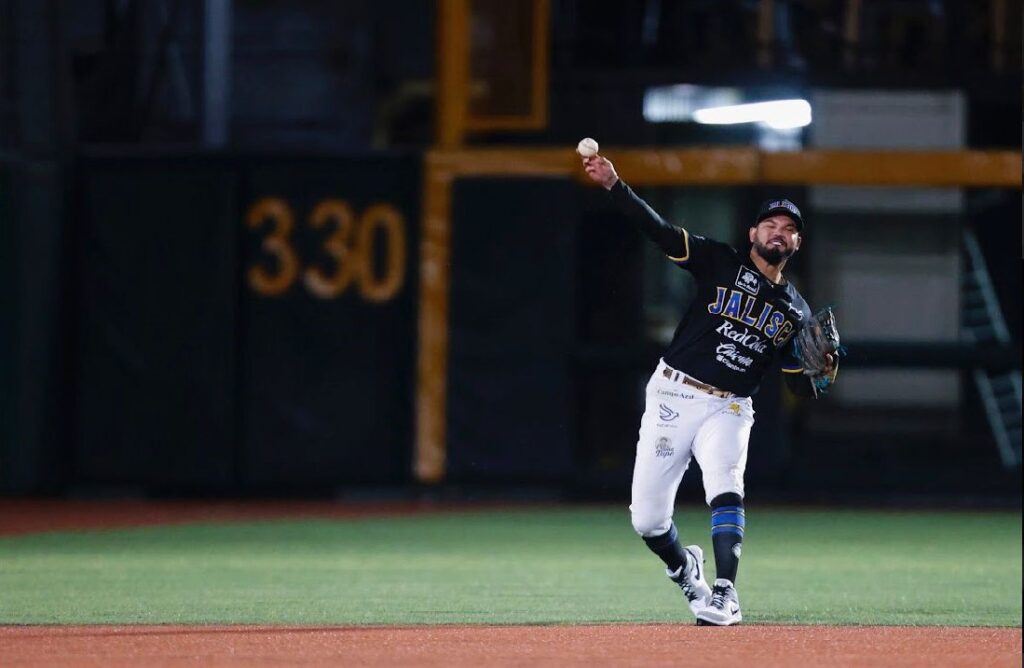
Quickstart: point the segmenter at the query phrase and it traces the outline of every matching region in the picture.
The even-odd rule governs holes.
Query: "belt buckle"
[[[709,384],[698,381],[686,375],[684,382],[696,388],[713,396],[721,398],[728,398],[732,394],[726,391]]]

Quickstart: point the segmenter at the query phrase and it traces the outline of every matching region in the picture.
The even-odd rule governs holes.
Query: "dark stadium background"
[[[88,498],[255,497],[626,500],[644,383],[686,295],[685,278],[667,270],[645,240],[579,180],[543,174],[461,176],[452,182],[442,470],[423,468],[417,406],[424,384],[421,278],[430,173],[454,152],[491,149],[491,163],[515,165],[514,150],[571,148],[584,136],[596,137],[613,162],[622,151],[756,148],[766,141],[752,125],[714,126],[646,119],[643,100],[653,89],[681,84],[732,89],[749,99],[807,97],[818,116],[841,126],[843,101],[880,120],[857,147],[877,151],[925,150],[1014,152],[1019,166],[1021,141],[1021,5],[1020,1],[789,2],[471,2],[466,26],[454,1],[0,0],[0,495]],[[746,488],[761,502],[1020,506],[1021,184],[925,191],[870,187],[838,194],[819,185],[721,184],[641,189],[662,214],[738,243],[760,199],[780,191],[804,206],[808,240],[791,273],[814,305],[834,304],[849,349],[835,394],[813,403],[789,399],[772,373],[758,395]],[[976,344],[965,336],[970,308],[963,283],[977,268],[967,238],[976,240],[1008,337]],[[1008,450],[996,441],[978,376],[1016,374],[1016,420]],[[934,107],[937,130],[909,139],[885,126],[884,113],[924,114],[921,99]],[[788,151],[844,146],[814,123],[788,138]],[[444,72],[460,45],[469,50],[466,76]],[[684,484],[683,499],[699,499],[699,485]]]

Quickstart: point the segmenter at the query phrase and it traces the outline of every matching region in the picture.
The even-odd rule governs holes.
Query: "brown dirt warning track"
[[[410,515],[506,507],[498,504],[463,504],[432,502],[346,503],[323,501],[155,501],[141,500],[119,501],[88,501],[0,499],[0,537],[54,531],[112,529],[205,522],[245,521],[290,518],[349,518]]]
[[[940,666],[1021,666],[1021,628],[770,626],[753,625],[730,628],[640,624],[636,625],[331,627],[126,625],[122,626],[0,626],[0,666],[148,667],[153,666],[422,666],[427,667],[496,666],[630,666],[759,667],[804,666],[936,668]],[[468,510],[466,505],[416,504],[343,505],[322,502],[256,503],[0,501],[0,536],[59,530],[106,529],[160,524],[295,517],[352,517]]]

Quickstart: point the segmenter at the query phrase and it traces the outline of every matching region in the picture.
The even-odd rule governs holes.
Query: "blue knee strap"
[[[712,536],[722,533],[733,533],[738,534],[741,538],[744,536],[745,522],[745,514],[742,506],[722,506],[713,509],[711,517],[711,532]]]

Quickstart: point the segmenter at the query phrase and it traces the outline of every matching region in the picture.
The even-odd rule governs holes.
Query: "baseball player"
[[[608,159],[596,154],[582,160],[588,176],[609,191],[613,203],[678,266],[690,272],[696,280],[698,293],[681,318],[672,341],[646,386],[646,404],[639,431],[630,505],[632,524],[649,548],[665,563],[667,576],[681,589],[700,625],[728,626],[741,622],[742,616],[735,584],[745,524],[744,479],[748,441],[754,417],[751,397],[778,356],[789,388],[800,396],[816,396],[819,389],[834,381],[839,366],[834,355],[825,353],[817,371],[805,373],[807,357],[794,347],[794,335],[815,318],[804,299],[782,273],[787,261],[800,247],[804,222],[798,208],[788,199],[770,200],[761,207],[749,230],[749,254],[668,224],[623,182]],[[706,501],[711,510],[711,537],[717,574],[710,588],[703,574],[703,550],[697,545],[682,546],[672,519],[676,492],[692,457],[696,457],[702,471]]]

